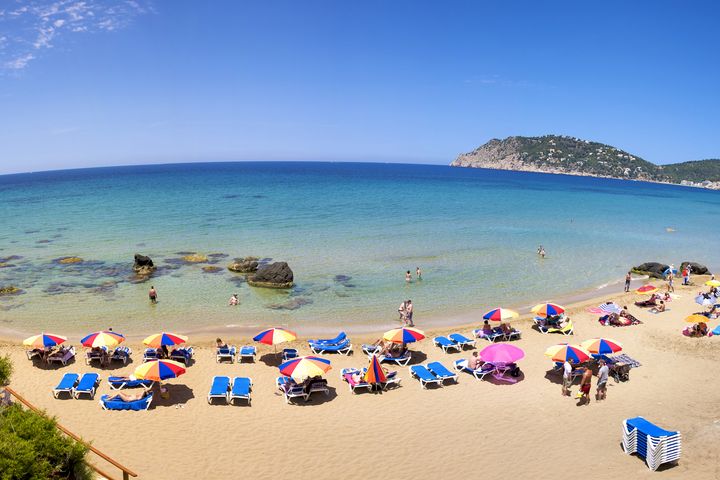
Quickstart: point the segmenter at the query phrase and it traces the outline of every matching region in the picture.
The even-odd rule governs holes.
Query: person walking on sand
[[[406,325],[412,327],[414,326],[413,317],[413,307],[412,302],[409,298],[406,302],[406,316],[405,314],[406,321]]]
[[[154,286],[151,286],[148,294],[149,294],[150,303],[155,304],[157,303],[157,292]]]
[[[563,396],[570,396],[570,391],[572,384],[572,374],[573,368],[571,362],[568,360],[566,360],[563,365],[563,376],[562,389],[561,391]]]
[[[673,283],[674,277],[672,271],[668,273],[667,280],[667,291],[670,292],[675,292]]]
[[[422,280],[422,271],[420,267],[418,267],[420,266],[416,267],[416,276],[418,280]]]
[[[582,376],[581,381],[580,390],[581,396],[581,400],[584,404],[589,405],[590,401],[590,393],[591,387],[592,371],[590,368],[586,368]]]
[[[682,269],[683,283],[683,285],[688,285],[689,283],[689,273],[687,265],[686,267]]]
[[[607,383],[609,375],[609,368],[604,360],[600,360],[599,363],[600,367],[598,373],[598,379],[596,395],[596,400],[604,400],[606,397],[607,387]]]
[[[625,277],[625,281],[624,292],[628,293],[630,289],[631,279],[632,279],[630,270],[628,271]]]
[[[408,270],[406,271],[405,280],[407,284],[408,284],[412,282],[412,278],[410,270]]]

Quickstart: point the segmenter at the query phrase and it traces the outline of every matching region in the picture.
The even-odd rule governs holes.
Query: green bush
[[[59,479],[90,480],[92,475],[85,462],[86,447],[65,436],[56,428],[54,420],[24,409],[18,403],[5,407],[0,407],[0,480],[7,480],[48,480]]]
[[[8,384],[13,370],[13,366],[11,361],[9,355],[4,356],[0,357],[0,386]]]

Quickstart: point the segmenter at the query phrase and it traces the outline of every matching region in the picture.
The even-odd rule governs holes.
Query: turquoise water
[[[615,180],[435,166],[294,162],[286,163],[219,163],[105,168],[0,176],[0,257],[10,257],[0,269],[0,285],[17,285],[24,294],[0,297],[0,328],[30,333],[41,328],[77,334],[110,325],[117,330],[193,329],[226,325],[249,326],[283,324],[298,328],[317,326],[387,325],[395,320],[397,305],[408,297],[414,301],[417,321],[461,316],[497,305],[520,306],[620,280],[631,264],[657,260],[678,265],[683,259],[719,266],[715,239],[720,233],[714,214],[720,205],[720,193],[691,188]],[[289,263],[295,273],[296,287],[289,291],[254,289],[225,268],[232,258],[249,255]],[[130,282],[133,253],[149,254],[161,269],[149,283]],[[212,253],[211,262],[223,269],[218,273],[205,273],[202,264],[184,265],[178,252]],[[422,267],[424,280],[405,284],[404,271]],[[150,283],[158,289],[160,302],[152,307],[146,299]],[[66,256],[80,256],[84,263],[62,266],[53,260]],[[234,308],[226,305],[230,294],[238,292],[242,305]],[[543,261],[534,252],[541,243],[549,254]]]

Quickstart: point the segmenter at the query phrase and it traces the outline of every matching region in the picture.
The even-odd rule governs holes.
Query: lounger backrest
[[[97,382],[99,375],[95,373],[85,373],[80,380],[75,390],[92,390]]]
[[[450,334],[450,338],[456,342],[461,343],[471,342],[473,341],[469,339],[463,335],[458,333],[452,333],[454,334]]]
[[[215,376],[211,387],[211,391],[216,392],[221,391],[226,391],[229,389],[230,381],[229,377],[223,376]]]
[[[438,378],[432,372],[422,365],[415,365],[411,367],[411,371],[419,378],[426,380],[435,380]]]
[[[57,389],[68,389],[73,387],[77,381],[80,375],[73,373],[65,373],[58,385]]]
[[[233,385],[232,389],[233,393],[238,394],[247,394],[250,390],[251,382],[249,378],[245,377],[235,377],[233,381]]]
[[[439,376],[454,376],[454,374],[447,369],[444,365],[439,362],[432,362],[428,364],[428,368],[435,374]]]
[[[451,341],[446,337],[442,336],[437,336],[439,337],[435,337],[434,340],[435,342],[441,345],[451,345],[454,343]]]

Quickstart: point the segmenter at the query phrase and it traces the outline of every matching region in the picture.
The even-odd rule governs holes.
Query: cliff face
[[[459,155],[451,164],[451,166],[579,175],[674,183],[720,189],[720,160],[710,160],[658,166],[639,157],[609,145],[563,136],[548,135],[540,137],[527,137],[513,136],[503,140],[493,139],[471,152]]]

